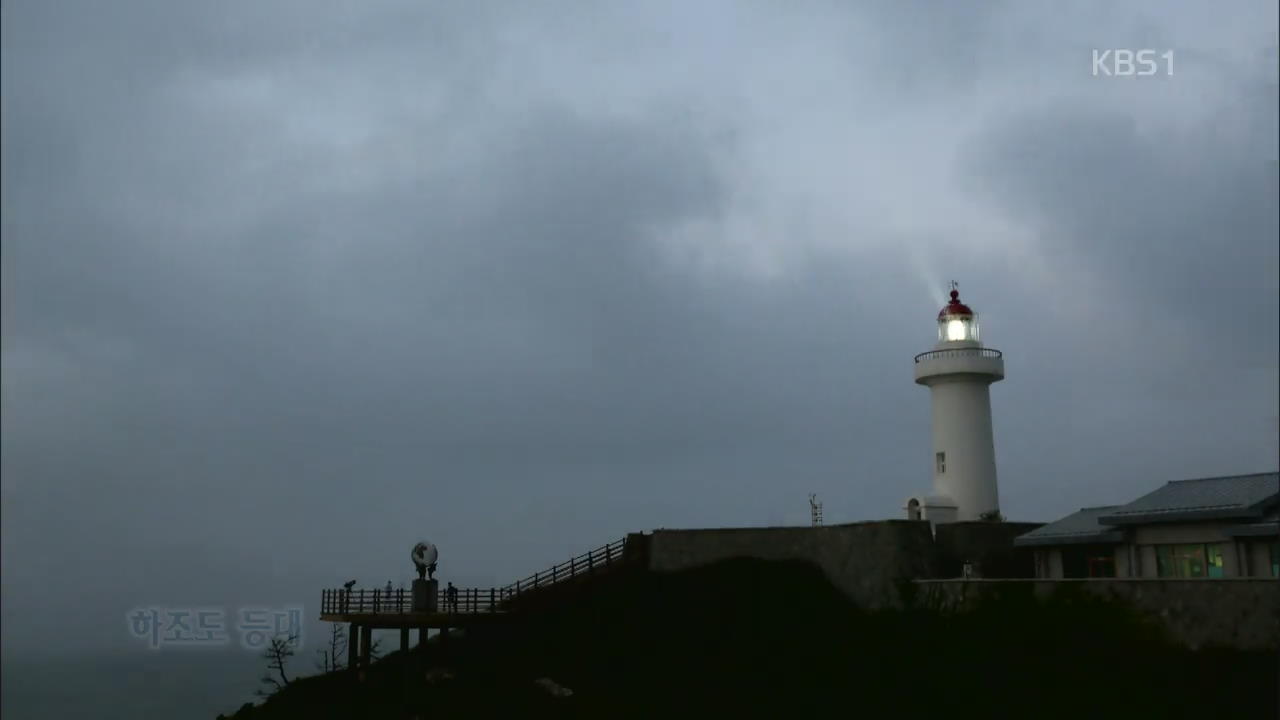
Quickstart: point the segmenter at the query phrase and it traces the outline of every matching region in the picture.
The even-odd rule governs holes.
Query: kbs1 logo
[[[1109,49],[1103,50],[1093,49],[1092,54],[1092,76],[1122,77],[1143,76],[1152,76],[1162,72],[1170,77],[1174,74],[1174,51],[1170,49],[1161,53],[1153,49]]]

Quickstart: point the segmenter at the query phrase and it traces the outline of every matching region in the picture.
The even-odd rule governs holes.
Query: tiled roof
[[[1117,543],[1123,541],[1122,532],[1098,523],[1098,519],[1102,514],[1116,509],[1121,506],[1099,506],[1101,507],[1084,508],[1055,522],[1048,524],[1015,538],[1014,546],[1057,545],[1087,543]]]
[[[1098,522],[1110,525],[1213,519],[1261,519],[1265,512],[1280,499],[1280,473],[1273,473],[1207,478],[1170,482],[1130,503],[1098,516]]]

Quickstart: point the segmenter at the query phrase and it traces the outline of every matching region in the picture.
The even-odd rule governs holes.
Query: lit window
[[[1224,577],[1223,557],[1222,545],[1218,544],[1205,545],[1207,576],[1211,578],[1220,578]]]
[[[937,474],[944,474],[946,470],[946,461],[945,452],[936,452],[936,470]]]
[[[1172,578],[1224,578],[1223,549],[1221,544],[1183,544],[1181,545],[1156,545],[1157,576]]]

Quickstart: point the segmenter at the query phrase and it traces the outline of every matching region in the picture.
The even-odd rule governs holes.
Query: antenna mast
[[[811,512],[811,525],[815,527],[823,525],[823,506],[821,502],[817,500],[816,494],[812,493],[809,496],[809,501]]]

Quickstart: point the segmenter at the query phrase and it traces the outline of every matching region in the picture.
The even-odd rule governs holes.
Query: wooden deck
[[[546,587],[616,569],[630,557],[626,551],[626,537],[502,587],[441,589],[417,606],[437,609],[429,612],[416,611],[412,591],[403,589],[326,589],[322,591],[320,621],[349,625],[347,667],[363,676],[363,670],[371,664],[372,630],[399,629],[400,650],[409,651],[411,630],[418,629],[418,645],[425,646],[429,630],[439,630],[442,642],[453,629],[498,625],[513,618],[508,610],[519,597]]]

